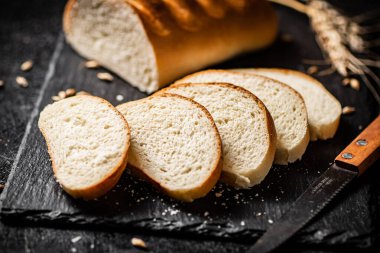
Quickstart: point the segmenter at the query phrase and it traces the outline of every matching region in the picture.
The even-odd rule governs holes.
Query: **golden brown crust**
[[[78,189],[74,190],[66,187],[59,182],[62,188],[69,194],[74,198],[93,199],[101,196],[105,194],[115,186],[127,165],[128,151],[130,144],[130,129],[128,124],[126,120],[122,114],[114,107],[107,101],[101,98],[89,95],[78,95],[81,96],[87,96],[100,101],[100,102],[105,104],[111,109],[116,112],[125,123],[125,127],[128,133],[127,143],[126,143],[124,151],[119,163],[103,180],[99,182],[82,189]],[[55,161],[48,137],[45,132],[42,126],[39,125],[39,128],[46,142],[47,147],[50,158],[51,158],[54,175],[57,175],[57,168],[55,164]],[[71,97],[72,100],[76,97]]]
[[[217,140],[217,158],[213,168],[210,173],[209,177],[200,185],[195,188],[190,189],[186,190],[179,190],[175,191],[168,189],[164,187],[158,182],[147,174],[140,168],[137,167],[130,163],[127,164],[133,171],[137,175],[142,178],[148,181],[171,197],[187,202],[191,202],[195,199],[205,196],[214,186],[217,182],[220,176],[222,169],[222,144],[220,136],[217,128],[210,113],[207,110],[207,109],[198,103],[188,98],[174,94],[159,94],[143,99],[146,100],[153,99],[158,96],[165,97],[174,97],[189,101],[198,108],[201,109],[212,125],[213,130],[214,128],[215,137]]]
[[[94,49],[85,49],[80,47],[77,36],[81,33],[81,27],[76,27],[75,19],[80,19],[80,17],[73,18],[72,13],[79,12],[73,7],[77,0],[70,0],[65,8],[64,21],[64,29],[68,42],[84,56],[96,60],[136,86],[145,91],[151,92],[166,85],[181,76],[222,61],[244,52],[260,49],[267,46],[273,42],[277,33],[277,19],[271,4],[264,0],[227,0],[223,1],[215,0],[157,0],[153,1],[143,0],[127,0],[103,1],[111,6],[121,2],[131,9],[141,21],[144,31],[152,47],[154,62],[154,71],[157,75],[152,76],[150,83],[136,83],[136,80],[117,69],[112,62],[105,64],[105,60],[98,59]],[[74,37],[69,37],[74,29],[79,30]],[[138,66],[130,66],[134,69]]]
[[[77,0],[69,0],[66,5],[64,9],[63,20],[63,29],[65,34],[69,34],[71,30],[71,19],[72,11],[73,7]]]

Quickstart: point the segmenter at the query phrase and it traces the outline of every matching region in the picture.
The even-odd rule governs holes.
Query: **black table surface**
[[[0,9],[0,80],[5,80],[5,87],[0,90],[0,184],[4,185],[12,168],[13,163],[16,159],[20,144],[25,141],[23,137],[29,126],[28,121],[38,98],[40,89],[48,75],[49,64],[58,39],[61,33],[61,16],[65,1],[58,1],[36,0],[26,1],[16,0],[3,5]],[[219,240],[203,240],[199,238],[194,239],[156,233],[148,233],[140,231],[117,232],[110,230],[87,230],[67,227],[61,228],[30,226],[11,226],[0,223],[0,252],[112,252],[135,252],[139,251],[130,244],[130,238],[137,237],[144,239],[152,252],[244,252],[248,245],[234,242]],[[368,192],[373,196],[380,195],[380,180],[372,180],[373,175],[378,177],[379,173],[370,172],[366,175],[345,193],[337,198],[336,202],[346,202],[346,205],[356,201],[359,207],[363,205],[380,207],[380,198],[365,197]],[[351,251],[355,252],[359,249],[345,247],[336,248],[332,245],[324,247],[288,244],[283,246],[282,251],[323,252]],[[354,1],[346,1],[345,6],[340,6],[355,13],[373,9],[380,9],[380,5],[377,0],[364,2],[358,0]],[[370,236],[370,242],[361,250],[374,251],[378,241],[380,230],[380,221],[371,216],[374,234]],[[35,64],[32,71],[23,74],[19,69],[20,64],[26,59],[33,59]],[[29,80],[30,84],[28,88],[21,88],[14,82],[16,75],[23,75]],[[360,192],[362,198],[350,198],[349,190]],[[301,19],[305,19],[302,15],[280,7],[282,12],[288,12],[294,15],[299,15]],[[331,205],[330,211],[344,207],[344,205]],[[70,240],[78,236],[82,239],[75,243]],[[344,213],[345,210],[335,210]]]

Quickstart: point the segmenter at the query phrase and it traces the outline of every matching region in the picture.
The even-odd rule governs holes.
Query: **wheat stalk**
[[[380,79],[372,72],[368,66],[375,67],[380,67],[380,62],[368,59],[361,59],[355,56],[352,52],[362,53],[366,53],[370,47],[379,45],[380,41],[365,41],[361,35],[366,34],[380,30],[379,26],[368,27],[364,27],[359,24],[362,21],[376,16],[377,12],[372,12],[370,16],[360,15],[352,19],[347,17],[338,11],[331,5],[325,1],[317,0],[310,0],[305,4],[295,0],[269,0],[271,1],[291,8],[305,14],[309,17],[311,26],[315,33],[316,40],[323,53],[327,63],[331,64],[331,68],[320,73],[321,74],[329,74],[336,71],[344,77],[354,74],[359,75],[378,103],[380,104],[380,97],[375,88],[365,75],[369,75],[380,87]]]

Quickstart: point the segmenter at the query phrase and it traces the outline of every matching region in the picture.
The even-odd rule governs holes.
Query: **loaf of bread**
[[[220,177],[222,165],[222,144],[218,131],[210,114],[203,106],[187,98],[171,94],[162,94],[147,98],[122,104],[116,107],[125,117],[129,123],[131,130],[131,144],[128,163],[135,173],[153,183],[170,196],[185,201],[190,201],[205,196],[213,187]]]
[[[178,83],[220,82],[227,82],[242,87],[257,96],[264,104],[268,109],[274,121],[277,134],[277,148],[274,163],[284,165],[297,160],[301,158],[305,151],[309,142],[309,134],[306,108],[303,100],[300,95],[296,91],[284,84],[272,79],[267,78],[262,76],[246,74],[223,70],[205,70],[189,75],[175,82]]]
[[[69,0],[65,9],[64,18],[64,29],[67,40],[78,53],[87,58],[95,60],[141,90],[150,93],[182,76],[247,51],[258,49],[269,45],[275,38],[277,30],[277,22],[275,13],[270,4],[263,0],[161,0],[153,1],[147,0]]]
[[[338,129],[342,108],[340,103],[319,81],[308,75],[298,71],[288,69],[266,68],[249,68],[245,69],[237,69],[233,70],[236,71],[261,75],[275,79],[280,81],[291,87],[301,94],[305,102],[307,109],[311,140],[315,140],[320,139],[325,140],[333,137]]]
[[[130,132],[128,124],[122,115],[109,103],[103,99],[97,97],[85,95],[81,95],[65,99],[47,106],[40,114],[38,125],[46,141],[51,159],[53,169],[56,179],[65,191],[75,198],[93,199],[106,193],[116,184],[125,168],[127,163],[127,156],[130,143]]]
[[[240,87],[224,83],[196,83],[194,84],[175,84],[158,92],[158,94],[167,93],[176,94],[190,98],[204,106],[210,113],[213,118],[221,136],[223,148],[223,166],[221,180],[237,188],[248,188],[260,183],[268,173],[272,165],[276,149],[276,132],[272,118],[262,102],[250,92]]]

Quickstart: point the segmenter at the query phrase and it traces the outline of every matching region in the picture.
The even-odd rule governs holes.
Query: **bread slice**
[[[221,61],[225,60],[243,52],[260,49],[269,45],[275,40],[277,32],[277,21],[276,14],[270,3],[264,0],[231,0],[225,1],[203,0],[162,0],[158,1],[138,0],[69,0],[65,9],[63,23],[66,39],[75,50],[84,57],[98,61],[103,66],[109,69],[141,90],[150,93],[184,75]]]
[[[272,165],[276,148],[276,134],[273,121],[269,113],[262,102],[250,92],[242,88],[230,84],[216,83],[199,83],[197,84],[175,84],[158,92],[157,94],[168,93],[181,95],[190,98],[203,105],[211,114],[219,131],[222,140],[223,150],[223,162],[222,181],[226,182],[238,188],[248,188],[261,182],[269,171]]]
[[[305,102],[308,114],[308,119],[310,130],[311,140],[323,139],[321,140],[332,138],[335,134],[338,128],[342,110],[339,101],[330,93],[326,89],[320,82],[310,76],[298,71],[285,69],[267,68],[260,68],[254,69],[248,68],[250,69],[237,69],[241,72],[258,74],[278,80],[286,84],[299,92],[303,98]]]
[[[206,70],[190,75],[175,82],[180,83],[219,82],[227,82],[242,87],[256,95],[265,105],[273,118],[277,134],[277,148],[274,162],[277,164],[286,164],[289,162],[293,162],[301,158],[307,147],[309,140],[309,134],[307,120],[307,114],[304,103],[300,95],[291,88],[277,81],[263,77],[253,75],[221,70]]]
[[[220,136],[209,112],[202,106],[194,101],[180,96],[169,94],[163,94],[119,105],[117,109],[125,116],[131,127],[131,145],[128,162],[137,174],[152,182],[173,198],[189,202],[206,195],[216,183],[220,176],[222,163],[222,146]]]
[[[109,103],[103,99],[97,97],[85,95],[81,95],[65,99],[46,106],[40,115],[38,125],[46,141],[51,159],[53,169],[56,179],[67,193],[76,198],[92,199],[101,196],[110,190],[116,184],[125,168],[127,163],[127,156],[130,143],[130,132],[128,124],[122,115]]]

